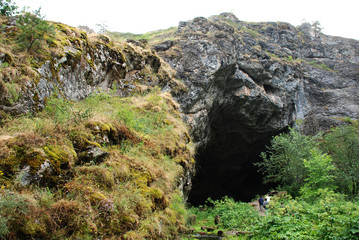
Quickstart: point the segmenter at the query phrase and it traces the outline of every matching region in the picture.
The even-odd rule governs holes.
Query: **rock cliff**
[[[16,114],[30,112],[36,112],[43,109],[47,99],[55,93],[59,94],[66,99],[78,101],[82,100],[94,92],[114,90],[121,96],[127,96],[137,93],[143,93],[155,86],[170,86],[174,89],[180,90],[182,85],[174,80],[170,72],[166,71],[163,63],[155,52],[135,41],[115,43],[105,36],[101,35],[94,35],[88,36],[87,33],[60,23],[55,23],[56,35],[49,47],[26,57],[33,59],[30,63],[19,60],[17,55],[0,49],[0,66],[5,65],[6,67],[3,74],[0,88],[3,92],[0,102],[0,109],[7,113]],[[9,85],[17,81],[21,92],[20,96],[14,101],[4,85]],[[11,37],[10,32],[16,30],[15,24],[9,21],[6,29],[15,29],[3,31],[4,37]],[[25,65],[31,65],[31,75],[20,67]],[[15,69],[15,74],[10,75],[6,69]]]
[[[257,23],[240,22],[233,14],[225,13],[207,19],[202,17],[186,22],[181,22],[173,40],[154,46],[158,53],[177,71],[177,76],[188,86],[188,91],[175,96],[181,105],[184,118],[192,128],[193,139],[198,143],[198,158],[200,167],[192,194],[193,202],[202,201],[209,196],[215,197],[229,195],[248,200],[253,197],[253,193],[261,190],[261,180],[252,165],[271,137],[295,125],[297,120],[302,120],[301,128],[307,133],[316,133],[339,123],[341,118],[350,117],[355,119],[359,117],[359,41],[323,35],[309,24],[304,24],[298,27],[279,22]]]

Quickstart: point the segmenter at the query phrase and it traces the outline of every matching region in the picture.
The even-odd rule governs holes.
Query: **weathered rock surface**
[[[198,144],[199,163],[201,168],[198,178],[202,186],[193,189],[193,199],[198,199],[202,195],[208,197],[214,192],[219,196],[233,195],[248,199],[253,191],[259,192],[257,183],[252,186],[248,183],[261,182],[251,164],[258,159],[258,155],[273,135],[285,131],[299,120],[303,120],[302,129],[308,133],[313,133],[339,123],[339,118],[347,117],[359,118],[359,42],[354,40],[328,36],[316,31],[308,23],[296,28],[286,23],[265,23],[251,24],[240,21],[232,14],[225,13],[208,19],[200,17],[180,24],[175,36],[177,39],[170,46],[165,42],[154,48],[174,68],[189,90],[176,97],[181,105],[185,120],[191,125],[193,138]]]
[[[4,86],[0,84],[0,91],[5,93],[0,96],[0,110],[13,114],[17,114],[32,111],[37,111],[43,108],[47,98],[51,97],[55,93],[69,100],[82,100],[94,92],[105,91],[115,88],[119,95],[126,96],[136,93],[145,91],[154,86],[176,85],[172,78],[161,66],[161,61],[154,51],[147,48],[145,43],[134,41],[128,41],[127,43],[115,44],[106,37],[101,35],[94,39],[89,40],[86,34],[59,24],[60,28],[66,34],[64,38],[65,46],[58,46],[58,53],[52,53],[51,57],[46,61],[38,63],[39,67],[34,67],[37,76],[31,81],[27,81],[26,89],[21,95],[22,97],[14,103],[8,104],[6,90]],[[11,56],[4,53],[0,53],[0,64],[11,62]]]

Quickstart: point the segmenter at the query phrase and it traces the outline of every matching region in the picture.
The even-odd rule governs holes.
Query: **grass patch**
[[[129,39],[136,40],[145,40],[152,45],[166,40],[174,40],[173,35],[177,30],[177,27],[169,27],[171,28],[153,31],[152,31],[142,34],[125,33],[115,32],[110,32],[106,33],[114,40],[112,41],[125,41]]]
[[[319,63],[315,61],[311,61],[307,63],[309,63],[309,64],[317,68],[319,68],[329,71],[333,71],[329,66],[323,63]]]

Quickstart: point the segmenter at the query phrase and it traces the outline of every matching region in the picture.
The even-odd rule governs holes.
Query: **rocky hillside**
[[[324,35],[307,23],[297,28],[286,23],[249,23],[238,20],[233,14],[225,13],[208,19],[200,17],[187,22],[181,22],[177,28],[151,35],[153,41],[142,40],[114,41],[112,37],[90,34],[59,23],[51,23],[57,34],[45,40],[39,49],[31,51],[20,50],[17,45],[18,28],[12,18],[1,17],[0,67],[0,145],[2,150],[0,156],[1,211],[9,215],[0,219],[0,235],[15,239],[29,238],[48,239],[49,232],[72,239],[89,237],[98,239],[117,236],[127,239],[158,239],[173,238],[186,229],[185,225],[183,201],[190,190],[189,202],[197,205],[210,196],[215,198],[227,195],[246,201],[266,188],[253,165],[271,137],[297,124],[307,133],[314,133],[340,123],[343,118],[359,118],[358,94],[359,86],[359,41]],[[199,170],[192,189],[191,182],[195,168],[191,140],[197,145],[196,159]],[[190,126],[189,133],[181,118]]]
[[[176,95],[184,114],[184,118],[191,127],[194,141],[198,143],[198,152],[203,174],[197,177],[202,184],[192,192],[197,195],[209,188],[202,196],[219,195],[239,195],[249,200],[258,187],[260,180],[251,164],[258,159],[259,154],[272,136],[284,131],[296,124],[297,120],[302,120],[301,127],[305,133],[315,133],[340,123],[341,119],[348,117],[356,119],[359,117],[359,41],[324,35],[308,23],[297,27],[282,22],[248,23],[238,20],[233,14],[225,13],[208,19],[200,17],[188,22],[181,22],[173,39],[154,46],[160,56],[172,66],[188,88],[187,92]],[[247,191],[241,187],[243,183],[257,181],[257,185],[249,185]],[[217,179],[226,179],[227,185]],[[229,187],[234,183],[238,188]],[[238,175],[242,176],[239,181]]]
[[[18,29],[14,19],[1,18],[2,22],[5,27],[1,34],[2,39],[0,56],[1,76],[0,88],[3,93],[0,100],[0,108],[4,114],[8,113],[15,114],[37,111],[43,109],[46,101],[54,92],[59,92],[65,99],[80,101],[94,92],[101,90],[116,89],[118,95],[127,96],[138,93],[143,93],[155,86],[165,87],[170,86],[175,91],[180,91],[183,85],[174,78],[174,72],[151,50],[138,42],[114,42],[104,35],[89,34],[78,29],[59,23],[51,23],[56,30],[55,36],[46,40],[41,48],[30,52],[20,51],[16,43]]]

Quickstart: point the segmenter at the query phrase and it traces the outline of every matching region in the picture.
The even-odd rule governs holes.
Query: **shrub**
[[[41,44],[46,38],[50,37],[54,37],[55,33],[55,28],[47,23],[43,18],[40,13],[40,9],[39,9],[32,13],[26,12],[19,16],[19,18],[17,21],[17,25],[20,29],[20,33],[18,37],[18,43],[21,48],[26,48],[29,53],[32,48],[40,48]]]
[[[357,128],[353,126],[349,125],[345,125],[338,127],[334,128],[325,136],[323,141],[322,148],[327,151],[332,155],[333,161],[337,168],[335,172],[336,179],[336,183],[339,187],[339,191],[353,196],[357,195],[359,186],[359,136]]]
[[[199,208],[192,208],[191,212],[197,216],[197,221],[200,225],[204,223],[208,226],[214,226],[215,217],[217,214],[220,218],[220,226],[225,229],[230,229],[234,228],[240,230],[246,230],[254,224],[259,221],[259,215],[258,211],[247,203],[237,202],[230,198],[226,197],[220,200],[214,200],[208,199],[206,206],[199,206]]]
[[[1,214],[0,219],[0,236],[1,238],[6,236],[6,234],[21,231],[21,227],[23,226],[26,215],[30,210],[29,208],[29,204],[23,196],[19,194],[8,191],[3,191],[5,192],[0,193],[0,210]]]
[[[57,96],[57,94],[55,94],[47,100],[46,106],[44,110],[44,113],[50,116],[56,124],[63,124],[78,123],[84,120],[85,120],[89,119],[92,115],[92,111],[89,107],[85,111],[77,110],[72,102]]]
[[[304,164],[303,159],[308,159],[311,155],[311,150],[318,146],[318,141],[316,141],[319,136],[315,137],[303,135],[296,129],[290,129],[290,133],[283,133],[272,138],[271,145],[267,147],[267,151],[260,153],[263,161],[255,164],[264,175],[265,182],[269,182],[282,184],[285,190],[289,191],[292,195],[298,195],[299,189],[304,185],[304,180],[307,176],[308,172]]]
[[[0,0],[0,14],[3,16],[11,16],[16,13],[17,13],[16,11],[18,8],[19,7],[14,4],[16,3],[12,3],[12,0]]]

